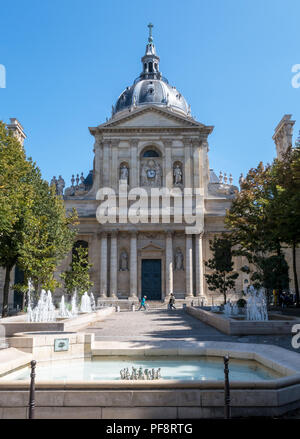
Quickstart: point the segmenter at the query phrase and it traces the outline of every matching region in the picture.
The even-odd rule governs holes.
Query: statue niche
[[[179,186],[183,185],[183,176],[182,163],[180,162],[175,162],[173,166],[173,182],[174,186]]]
[[[175,271],[177,271],[184,270],[183,261],[183,254],[180,248],[178,247],[176,250],[174,260],[175,258]]]
[[[125,180],[129,185],[129,168],[127,164],[126,163],[122,163],[120,166],[119,172],[119,176],[120,180],[124,181]]]
[[[119,270],[120,271],[129,271],[128,266],[128,255],[126,251],[127,250],[123,250],[120,255]]]
[[[142,156],[141,161],[141,169],[140,178],[141,186],[152,187],[162,187],[162,176],[161,157],[156,151],[152,150],[146,150]]]

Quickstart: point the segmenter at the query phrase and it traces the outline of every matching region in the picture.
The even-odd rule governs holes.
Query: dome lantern
[[[164,107],[180,113],[191,118],[190,108],[182,94],[173,86],[169,84],[167,79],[163,77],[159,69],[159,65],[160,59],[156,52],[155,46],[153,42],[152,30],[153,26],[150,22],[148,26],[149,30],[148,42],[146,45],[145,55],[141,59],[143,67],[142,73],[134,82],[132,86],[126,88],[119,97],[115,106],[112,107],[112,118],[124,111],[149,105],[154,105],[160,107]]]

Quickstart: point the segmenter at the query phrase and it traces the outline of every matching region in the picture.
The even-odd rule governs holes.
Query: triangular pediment
[[[138,108],[128,112],[117,118],[113,118],[104,124],[101,125],[97,128],[124,128],[161,127],[168,127],[172,128],[181,127],[191,127],[200,128],[205,126],[190,117],[178,114],[169,109],[161,108],[153,106],[148,106],[145,108]]]
[[[150,243],[140,249],[143,251],[146,251],[144,250],[151,251],[161,251],[164,249],[158,245],[157,245],[153,243]]]

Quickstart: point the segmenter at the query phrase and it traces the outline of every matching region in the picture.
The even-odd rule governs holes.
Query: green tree
[[[215,236],[213,240],[210,240],[210,249],[212,253],[212,258],[205,262],[205,265],[213,272],[205,275],[209,290],[213,291],[217,290],[224,296],[224,304],[226,304],[227,298],[227,291],[235,288],[235,282],[239,275],[239,272],[234,272],[233,268],[234,264],[233,259],[233,244],[230,236],[223,235],[220,237]]]
[[[300,243],[300,145],[298,142],[294,148],[289,148],[283,155],[281,160],[275,160],[272,167],[272,177],[277,186],[277,196],[271,206],[270,213],[276,220],[276,226],[274,229],[277,239],[288,247],[292,249],[292,266],[297,306],[300,307],[299,284],[296,266],[296,250]]]
[[[32,163],[26,160],[25,152],[16,138],[9,134],[4,123],[0,122],[0,265],[5,271],[5,278],[3,292],[2,317],[8,315],[8,300],[11,272],[18,259],[21,248],[26,238],[24,231],[24,224],[30,212],[34,197],[31,185],[31,177]]]
[[[76,216],[74,212],[70,217],[66,217],[63,201],[57,197],[47,183],[41,177],[40,171],[30,158],[26,159],[25,151],[17,139],[8,132],[4,123],[0,122],[0,266],[5,269],[5,279],[3,291],[2,317],[8,316],[8,300],[11,271],[16,264],[25,272],[25,283],[31,276],[37,288],[41,286],[48,287],[55,284],[53,274],[58,263],[72,247],[76,232],[73,226],[76,222]]]
[[[257,287],[263,286],[268,289],[276,289],[281,290],[286,287],[288,276],[288,270],[282,249],[282,245],[281,238],[278,232],[278,212],[282,207],[279,201],[280,191],[276,179],[274,178],[273,165],[267,165],[265,168],[261,162],[257,167],[250,170],[241,186],[241,190],[233,201],[231,206],[226,214],[225,223],[230,230],[233,241],[236,245],[235,255],[245,256],[251,266],[250,273],[251,282]],[[272,280],[273,287],[269,284]]]
[[[90,264],[88,260],[88,249],[81,246],[75,248],[73,252],[72,259],[69,270],[67,270],[60,275],[64,282],[65,288],[68,294],[72,294],[76,290],[80,296],[86,291],[87,291],[93,286],[93,282],[90,281],[90,270],[93,264]]]
[[[77,222],[77,215],[74,210],[71,215],[66,216],[64,204],[61,197],[56,196],[54,188],[49,186],[48,182],[42,180],[38,171],[33,182],[35,195],[35,199],[31,211],[31,216],[26,218],[24,228],[27,238],[21,249],[18,261],[18,265],[24,272],[26,280],[30,278],[37,292],[42,288],[53,290],[61,284],[54,278],[54,273],[58,265],[68,252],[72,249],[77,231],[74,226]]]

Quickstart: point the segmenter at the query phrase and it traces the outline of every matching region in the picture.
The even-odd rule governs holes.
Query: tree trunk
[[[298,280],[298,279],[296,267],[296,243],[294,240],[292,249],[293,261],[293,268],[294,282],[296,297],[296,307],[300,307],[299,287]]]
[[[8,304],[9,292],[10,280],[10,276],[12,268],[12,266],[7,266],[6,269],[5,275],[5,279],[3,291],[3,296],[2,313],[2,317],[4,317],[8,316]]]

